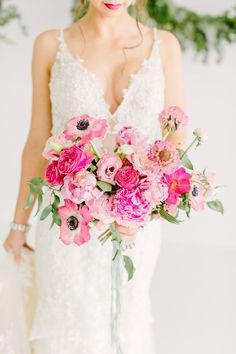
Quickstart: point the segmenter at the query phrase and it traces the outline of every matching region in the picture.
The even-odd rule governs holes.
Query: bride
[[[153,274],[160,250],[162,237],[160,220],[154,220],[142,229],[137,229],[116,225],[122,240],[127,244],[135,242],[135,247],[128,249],[136,267],[134,278],[128,282],[124,278],[119,331],[119,346],[113,346],[110,339],[110,331],[111,243],[107,242],[102,248],[96,237],[102,232],[94,226],[90,242],[80,247],[75,245],[65,246],[59,239],[59,232],[57,224],[51,230],[48,219],[41,221],[37,220],[34,251],[28,244],[27,233],[30,227],[28,223],[32,208],[28,209],[24,208],[28,193],[27,181],[34,176],[44,176],[47,161],[41,155],[46,141],[50,135],[59,133],[64,129],[67,118],[85,113],[98,118],[106,118],[110,126],[110,132],[104,140],[102,148],[106,150],[112,149],[116,131],[123,126],[134,125],[143,131],[151,142],[162,135],[158,123],[158,114],[164,108],[175,104],[185,110],[185,103],[180,45],[176,37],[170,32],[150,27],[129,15],[128,10],[129,6],[134,6],[137,13],[145,8],[145,0],[90,0],[87,13],[75,23],[67,28],[48,30],[38,35],[34,43],[32,62],[32,77],[33,87],[31,124],[22,156],[22,169],[19,192],[14,216],[9,233],[4,243],[6,254],[14,259],[13,263],[19,265],[26,261],[26,254],[30,254],[33,261],[36,282],[35,289],[35,305],[30,307],[32,321],[28,321],[23,311],[14,310],[9,300],[21,299],[16,284],[6,285],[9,280],[6,276],[2,280],[8,290],[1,301],[0,308],[12,310],[3,312],[0,321],[0,344],[1,354],[24,354],[156,354],[156,347],[149,293]],[[180,130],[168,137],[177,147],[185,143],[185,130]]]

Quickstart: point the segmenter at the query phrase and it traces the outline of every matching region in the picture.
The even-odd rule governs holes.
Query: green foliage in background
[[[156,24],[158,28],[169,30],[177,36],[181,44],[183,50],[190,49],[202,56],[203,60],[207,59],[208,55],[212,49],[216,50],[219,61],[222,57],[224,43],[231,43],[236,42],[236,7],[233,8],[217,16],[209,15],[201,15],[187,8],[174,5],[173,1],[163,0],[148,0],[146,11],[148,16],[148,21]],[[88,5],[88,0],[78,13],[79,0],[73,0],[73,4],[71,10],[73,21],[75,21],[86,13]],[[130,5],[130,13],[133,14],[135,13]]]
[[[12,42],[6,35],[3,31],[3,27],[5,27],[9,24],[16,21],[22,32],[26,34],[27,32],[26,28],[23,24],[22,21],[22,17],[18,8],[16,5],[11,4],[11,0],[0,0],[0,40],[3,40],[12,43]]]

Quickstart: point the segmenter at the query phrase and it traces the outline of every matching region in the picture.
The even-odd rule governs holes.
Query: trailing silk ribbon
[[[111,268],[111,337],[112,345],[114,345],[115,350],[115,354],[122,354],[123,352],[121,346],[119,334],[119,324],[121,308],[122,294],[122,278],[124,266],[123,265],[122,245],[122,241],[120,239],[117,231],[114,225],[111,225],[111,230],[113,234],[113,258]]]

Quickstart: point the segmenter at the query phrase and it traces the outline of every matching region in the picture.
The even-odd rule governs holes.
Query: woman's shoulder
[[[162,64],[163,62],[163,67],[167,64],[168,60],[172,62],[180,58],[182,54],[181,51],[181,46],[179,41],[177,37],[173,32],[165,30],[159,29],[157,34],[159,42],[160,53]]]

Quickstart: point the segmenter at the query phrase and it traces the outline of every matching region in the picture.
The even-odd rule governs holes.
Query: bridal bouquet
[[[60,240],[67,245],[74,243],[80,246],[90,240],[90,227],[93,222],[98,225],[107,225],[106,231],[98,237],[102,244],[110,238],[115,248],[113,259],[118,255],[122,257],[125,268],[128,273],[128,280],[132,278],[135,268],[131,259],[127,256],[122,254],[122,250],[133,245],[123,245],[115,226],[114,222],[127,226],[144,227],[147,222],[154,218],[163,218],[173,223],[180,223],[179,216],[182,211],[189,217],[192,210],[201,211],[207,206],[223,214],[223,207],[221,202],[215,198],[216,190],[214,186],[214,174],[210,173],[195,171],[187,153],[194,145],[199,146],[207,138],[199,128],[194,131],[194,139],[190,146],[185,150],[178,149],[167,139],[170,132],[175,132],[179,127],[187,124],[188,118],[184,112],[177,106],[172,106],[160,113],[159,120],[163,129],[168,134],[163,138],[148,145],[147,138],[138,129],[132,126],[125,126],[116,134],[116,143],[114,151],[102,153],[96,148],[96,139],[104,139],[108,128],[106,119],[96,119],[86,114],[69,119],[64,131],[57,135],[51,136],[46,143],[43,155],[49,162],[45,174],[45,178],[37,177],[32,178],[28,183],[30,191],[26,206],[29,207],[33,201],[36,193],[38,198],[38,213],[41,208],[45,186],[51,193],[51,202],[41,212],[40,219],[44,220],[50,213],[52,217],[51,228],[55,222],[60,228]]]

